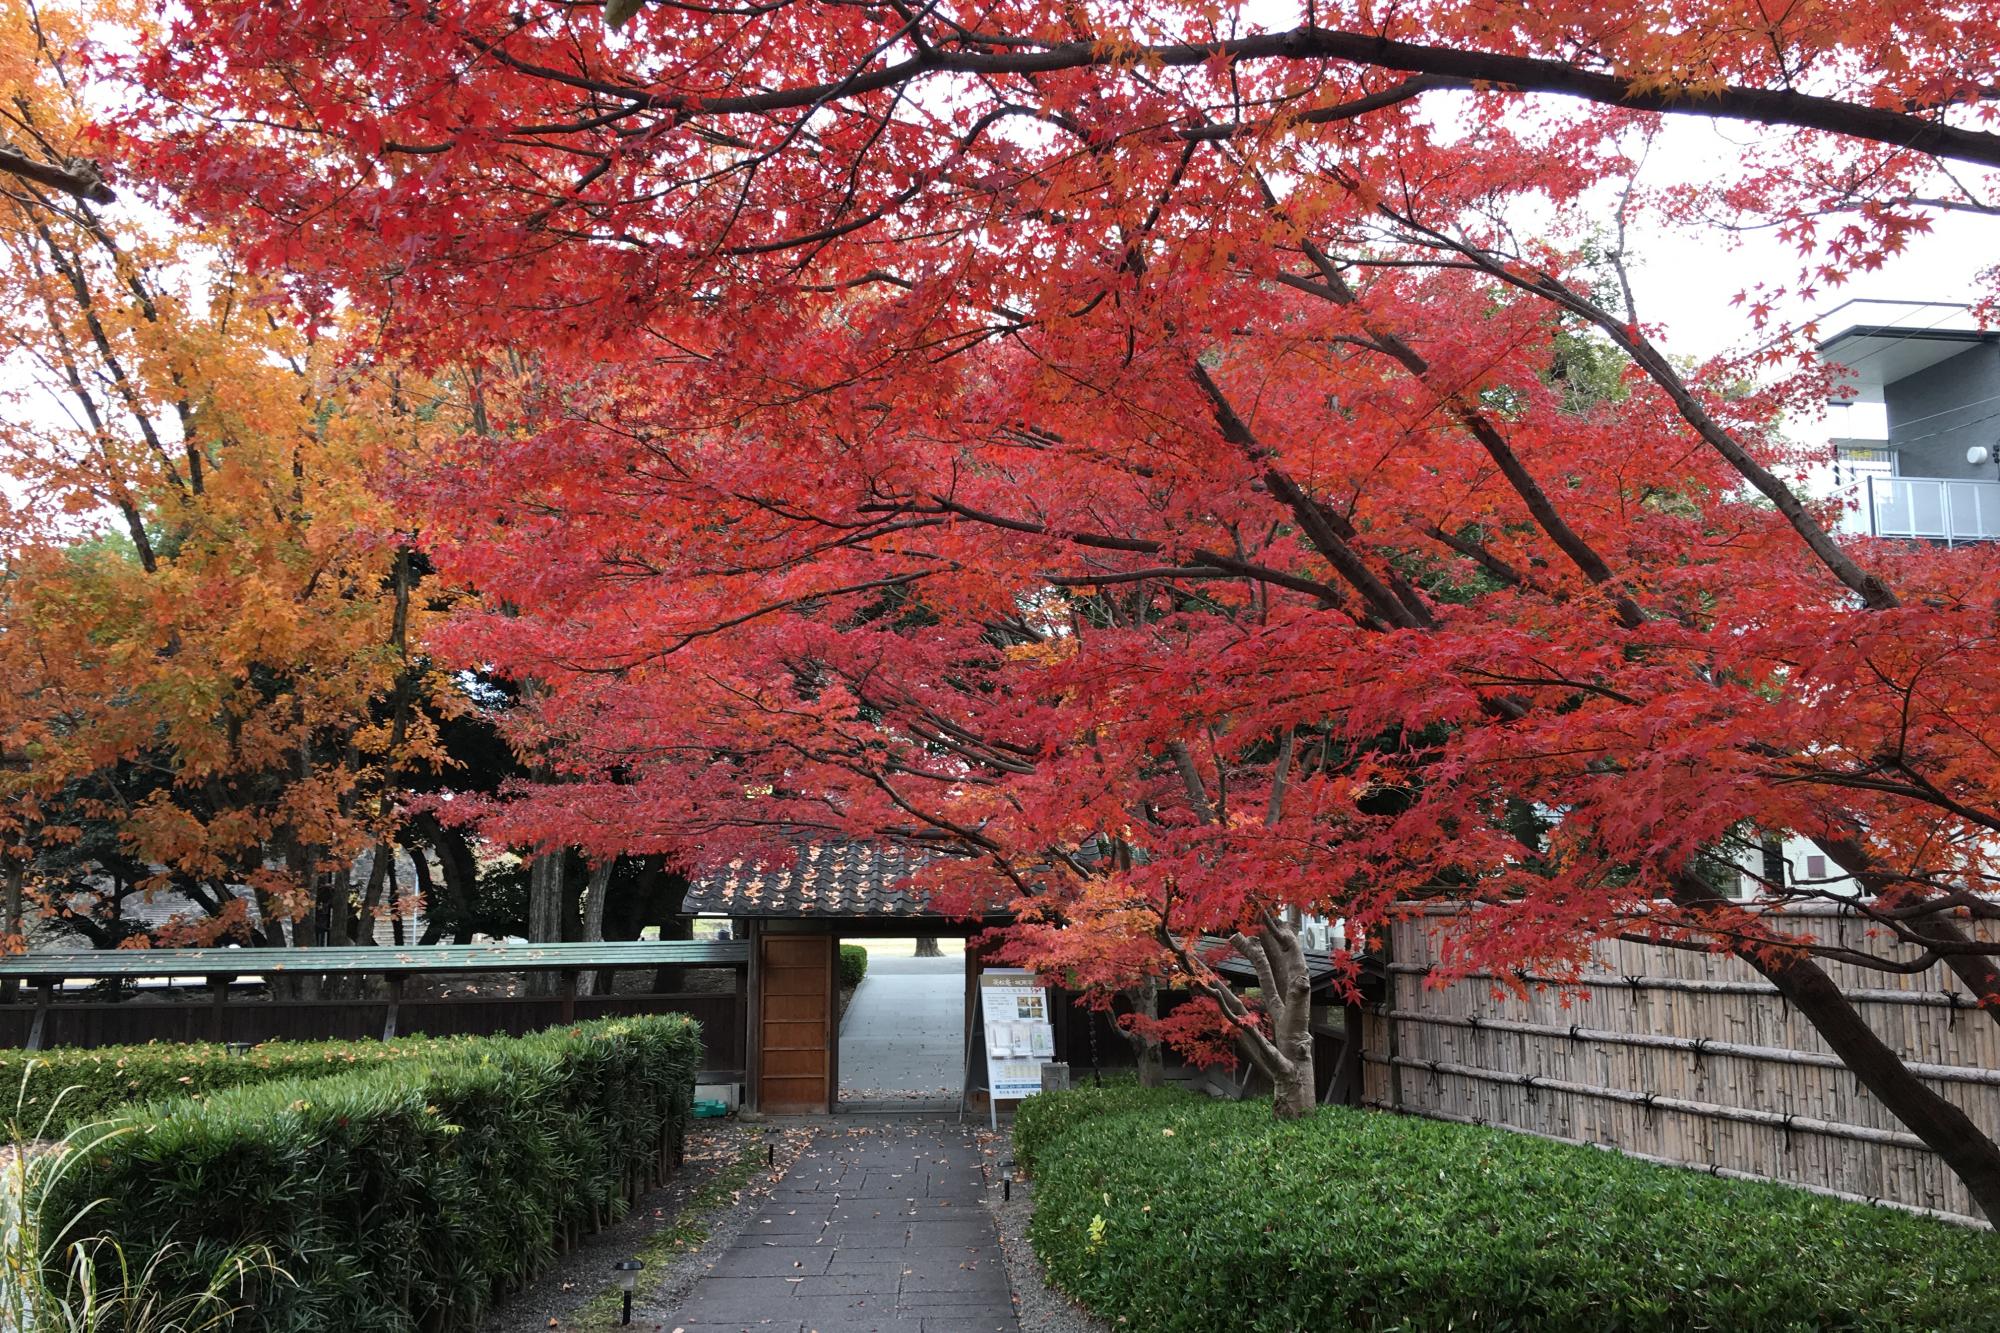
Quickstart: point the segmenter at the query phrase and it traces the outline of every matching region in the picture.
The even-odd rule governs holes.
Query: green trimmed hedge
[[[75,1127],[119,1115],[148,1103],[186,1096],[200,1098],[234,1088],[291,1078],[315,1077],[416,1058],[434,1058],[475,1039],[411,1037],[386,1043],[366,1040],[301,1043],[273,1042],[257,1045],[244,1055],[231,1055],[224,1045],[211,1043],[152,1043],[134,1046],[0,1051],[0,1095],[19,1107],[14,1116],[23,1134],[57,1136]]]
[[[1780,1185],[1734,1181],[1517,1134],[1346,1108],[1325,1108],[1298,1123],[1274,1122],[1268,1103],[1219,1103],[1185,1094],[1125,1089],[1038,1095],[1021,1107],[1016,1154],[1037,1168],[1031,1241],[1055,1282],[1090,1308],[1132,1330],[1543,1330],[1570,1333],[1801,1330],[2000,1330],[2000,1237],[1894,1211],[1838,1201]]]
[[[1039,1094],[1025,1098],[1019,1105],[1013,1125],[1012,1140],[1015,1156],[1023,1171],[1033,1175],[1044,1152],[1071,1130],[1088,1120],[1129,1111],[1174,1105],[1186,1100],[1186,1095],[1176,1090],[1142,1087],[1133,1077],[1110,1077],[1100,1084],[1079,1086],[1056,1094]]]
[[[233,1327],[284,1333],[356,1328],[391,1333],[475,1329],[496,1295],[531,1281],[563,1247],[621,1212],[629,1199],[679,1159],[702,1045],[698,1025],[681,1015],[590,1022],[529,1036],[428,1043],[422,1058],[388,1059],[332,1077],[291,1078],[151,1106],[121,1123],[131,1130],[93,1148],[52,1183],[44,1217],[69,1218],[89,1206],[78,1233],[115,1235],[127,1254],[151,1254],[172,1243],[161,1282],[167,1290],[199,1282],[221,1257],[248,1245],[268,1246],[286,1280],[266,1282]]]
[[[839,948],[838,967],[839,984],[844,987],[858,986],[865,976],[869,961],[869,954],[864,946],[852,944],[841,944]]]

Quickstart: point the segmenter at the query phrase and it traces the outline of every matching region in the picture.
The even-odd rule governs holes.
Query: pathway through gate
[[[963,1081],[965,964],[956,950],[938,958],[920,958],[871,944],[869,969],[841,1023],[839,1065],[841,1102],[847,1106],[925,1102],[957,1108]],[[880,942],[908,949],[910,942]]]
[[[687,1333],[808,1333],[1019,1333],[1012,1295],[993,1217],[983,1205],[980,1159],[969,1132],[950,1120],[904,1120],[872,1124],[838,1123],[821,1130],[761,1211],[695,1286],[665,1327]]]

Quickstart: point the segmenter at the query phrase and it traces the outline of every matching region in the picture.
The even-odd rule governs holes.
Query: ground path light
[[[644,1267],[643,1261],[636,1259],[627,1259],[615,1262],[612,1266],[622,1295],[621,1325],[629,1325],[631,1321],[633,1297],[639,1273]]]

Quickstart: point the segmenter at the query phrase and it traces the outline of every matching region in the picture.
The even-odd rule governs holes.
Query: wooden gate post
[[[761,1115],[761,1102],[759,1086],[761,1080],[762,964],[763,929],[761,921],[752,917],[746,921],[749,957],[746,972],[746,1003],[740,1012],[743,1030],[745,1079],[744,1100],[747,1111],[754,1115]]]
[[[394,1039],[398,1034],[399,1007],[403,992],[404,978],[401,973],[389,973],[384,975],[388,988],[388,1000],[384,1026],[381,1039],[386,1042]]]
[[[227,1040],[226,1019],[224,1009],[232,976],[210,975],[206,980],[211,993],[211,1040],[219,1044]]]

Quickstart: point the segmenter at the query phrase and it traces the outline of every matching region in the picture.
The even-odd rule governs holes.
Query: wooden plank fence
[[[1977,1211],[1957,1179],[1844,1068],[1809,1024],[1744,962],[1645,942],[1602,944],[1585,995],[1538,988],[1526,998],[1498,997],[1490,975],[1438,987],[1429,981],[1441,919],[1455,909],[1441,908],[1395,926],[1388,944],[1386,999],[1363,1012],[1363,1104],[1601,1146],[1721,1175],[1781,1180],[1813,1190],[1972,1221]],[[1945,967],[1902,976],[1829,962],[1827,971],[1883,1039],[1988,1133],[2000,1135],[2000,1023],[1974,1006]],[[1784,929],[1878,953],[1891,949],[1844,908],[1818,906],[1785,913]]]

